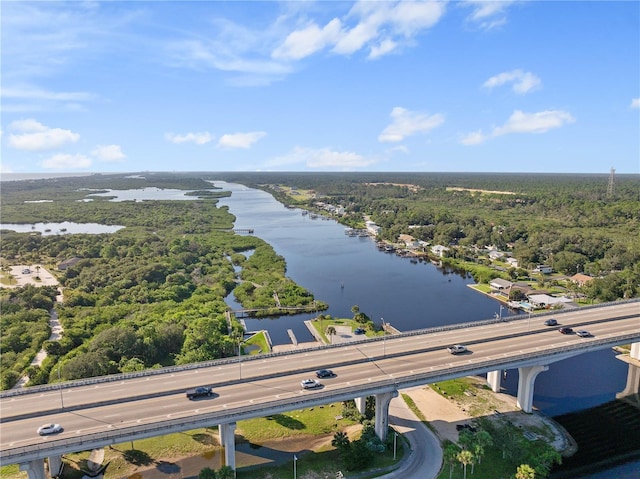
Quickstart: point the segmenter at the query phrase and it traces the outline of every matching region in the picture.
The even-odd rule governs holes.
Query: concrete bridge
[[[640,360],[640,301],[636,300],[552,314],[561,326],[588,330],[594,335],[588,338],[559,334],[557,327],[543,326],[549,315],[512,317],[412,332],[343,344],[247,358],[235,358],[17,390],[0,393],[0,461],[4,464],[19,463],[32,479],[45,479],[44,458],[48,459],[50,471],[57,471],[63,454],[218,424],[227,464],[235,469],[235,449],[234,432],[237,421],[352,399],[363,409],[366,396],[375,396],[375,431],[384,440],[388,426],[388,404],[399,390],[468,375],[487,374],[488,382],[495,391],[500,389],[501,370],[518,368],[519,372],[517,404],[525,412],[532,412],[535,378],[553,363],[579,354],[631,343],[631,357]],[[310,391],[300,389],[300,380],[311,377],[318,368],[332,368],[339,376],[323,381],[324,388]],[[216,395],[211,399],[188,401],[184,394],[185,388],[212,384]],[[66,430],[57,436],[41,438],[35,433],[36,427],[47,422],[61,423]],[[466,344],[469,353],[451,356],[445,348],[454,343]]]

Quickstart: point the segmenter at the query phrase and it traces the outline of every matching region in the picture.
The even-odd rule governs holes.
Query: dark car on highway
[[[558,324],[556,320],[552,318],[548,319],[543,323],[547,326],[556,326]]]
[[[316,376],[319,378],[335,377],[336,375],[332,370],[326,369],[323,369],[316,371]]]
[[[212,387],[195,387],[197,388],[190,389],[186,391],[187,398],[191,400],[202,397],[208,397],[212,396],[213,392]]]
[[[563,334],[573,334],[573,329],[569,327],[561,327],[560,329],[559,327],[559,332]]]

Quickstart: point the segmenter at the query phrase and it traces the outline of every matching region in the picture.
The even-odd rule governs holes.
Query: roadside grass
[[[499,407],[499,403],[488,386],[478,384],[476,379],[469,377],[466,377],[435,383],[430,386],[434,391],[447,398],[456,402],[468,412],[470,416],[477,417],[491,414],[495,409]]]
[[[337,432],[348,426],[355,424],[355,422],[342,417],[342,403],[333,403],[327,405],[292,411],[280,414],[238,422],[237,433],[243,435],[246,439],[255,444],[274,439],[287,438],[294,436],[317,436]]]
[[[0,284],[7,286],[12,286],[17,284],[17,280],[10,273],[6,273],[2,272],[4,273],[0,273]]]
[[[387,449],[382,453],[375,455],[367,471],[357,471],[347,472],[344,462],[337,450],[332,449],[305,452],[297,456],[296,467],[296,476],[305,479],[319,479],[334,478],[339,471],[346,476],[356,475],[360,479],[373,479],[384,474],[402,459],[405,450],[402,441],[398,441],[398,447],[395,462],[393,458],[393,449]],[[287,464],[282,464],[278,466],[239,468],[236,475],[237,479],[291,479],[293,475],[293,459]]]
[[[244,346],[246,347],[245,352],[251,355],[263,354],[271,352],[271,349],[267,340],[266,335],[264,331],[260,331],[252,336],[250,338],[243,342]]]
[[[331,342],[327,336],[326,331],[329,326],[349,326],[353,332],[357,327],[362,327],[366,330],[364,336],[371,338],[372,337],[382,336],[383,332],[366,328],[366,326],[354,320],[346,318],[339,318],[323,319],[314,318],[310,322],[322,339],[325,344],[331,344]]]

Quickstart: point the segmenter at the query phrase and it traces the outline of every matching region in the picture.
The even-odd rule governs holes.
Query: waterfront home
[[[591,276],[580,273],[578,273],[570,277],[570,280],[574,283],[580,286],[583,286],[594,279]]]
[[[508,297],[513,284],[512,282],[505,280],[501,278],[494,278],[489,284],[492,292]]]
[[[532,294],[528,296],[528,301],[532,304],[537,308],[559,308],[576,307],[575,303],[571,299],[564,296],[558,297],[554,297],[547,294]]]
[[[447,247],[442,245],[435,245],[431,247],[431,252],[439,257],[443,257],[446,256],[446,252],[449,251],[450,248]]]

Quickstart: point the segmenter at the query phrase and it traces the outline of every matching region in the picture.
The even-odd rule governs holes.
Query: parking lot
[[[29,284],[36,286],[57,286],[59,283],[57,279],[47,270],[42,265],[35,264],[31,265],[16,265],[10,267],[10,273],[17,282],[15,285],[2,285],[2,287],[9,287],[7,288],[20,287]]]

